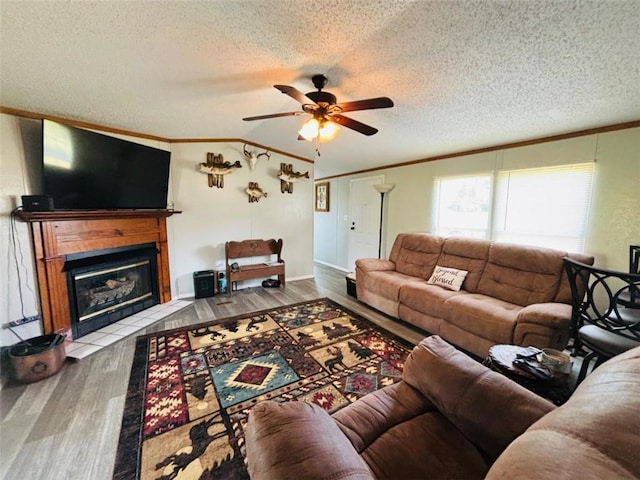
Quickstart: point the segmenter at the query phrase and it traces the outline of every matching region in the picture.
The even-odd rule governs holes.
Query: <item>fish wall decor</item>
[[[231,173],[237,168],[242,168],[239,160],[233,163],[227,161],[225,162],[222,154],[216,154],[209,152],[207,154],[207,161],[199,164],[199,171],[208,175],[208,183],[209,187],[224,188],[224,175]]]
[[[248,182],[248,186],[245,190],[248,196],[249,203],[254,203],[259,202],[260,198],[268,196],[267,192],[264,192],[259,186],[258,182]]]
[[[280,163],[280,169],[278,173],[278,177],[281,182],[281,193],[293,193],[293,184],[303,179],[310,179],[308,171],[303,174],[299,172],[293,172],[293,164]]]

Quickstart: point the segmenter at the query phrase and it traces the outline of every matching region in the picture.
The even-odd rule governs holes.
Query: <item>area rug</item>
[[[325,298],[214,321],[209,323],[155,333],[138,338],[126,400],[114,473],[114,479],[201,480],[214,479],[248,479],[245,461],[244,431],[249,411],[255,404],[266,399],[278,401],[303,401],[317,404],[332,413],[375,390],[399,381],[405,360],[412,345],[334,302]]]

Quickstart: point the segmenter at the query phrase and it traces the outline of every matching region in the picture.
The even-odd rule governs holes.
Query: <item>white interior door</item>
[[[355,271],[355,260],[359,258],[378,258],[378,252],[380,221],[380,208],[381,196],[372,185],[384,183],[384,175],[350,180],[350,208],[348,240],[348,267],[350,271]]]

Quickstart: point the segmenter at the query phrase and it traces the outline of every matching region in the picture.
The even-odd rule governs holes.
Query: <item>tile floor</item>
[[[67,357],[81,359],[146,327],[193,303],[187,300],[173,300],[166,303],[156,305],[117,322],[109,325],[66,344],[66,351]]]

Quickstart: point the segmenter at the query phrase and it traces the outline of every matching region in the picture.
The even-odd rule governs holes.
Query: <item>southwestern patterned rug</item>
[[[399,381],[404,362],[413,346],[327,298],[301,303],[219,320],[208,323],[138,337],[124,412],[114,474],[115,479],[199,480],[218,479],[248,479],[244,456],[244,429],[250,407],[263,400],[314,402],[332,413],[372,391]]]

